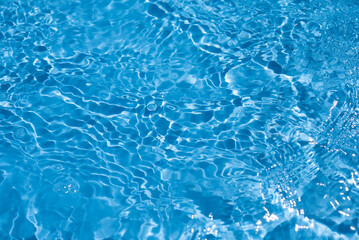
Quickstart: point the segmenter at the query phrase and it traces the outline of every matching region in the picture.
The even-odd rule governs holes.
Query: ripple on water
[[[311,239],[316,238],[353,239],[358,237],[357,210],[358,185],[357,152],[358,121],[357,110],[357,21],[358,5],[353,1],[311,1],[300,3],[293,1],[146,1],[22,1],[6,0],[0,8],[2,56],[0,60],[0,192],[1,239],[247,239]]]

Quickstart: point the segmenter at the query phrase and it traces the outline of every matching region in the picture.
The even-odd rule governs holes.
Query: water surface
[[[358,203],[359,185],[358,162],[359,108],[357,99],[359,40],[359,3],[353,0],[262,0],[248,1],[216,0],[147,1],[137,0],[2,0],[0,4],[0,239],[281,239],[358,239]]]

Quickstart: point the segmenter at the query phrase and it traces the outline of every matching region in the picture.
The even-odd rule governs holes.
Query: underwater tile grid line
[[[0,0],[0,240],[70,239],[79,240],[102,239],[106,240],[159,239],[201,240],[228,239],[359,239],[359,181],[358,166],[359,108],[358,104],[359,30],[359,0],[55,0]]]

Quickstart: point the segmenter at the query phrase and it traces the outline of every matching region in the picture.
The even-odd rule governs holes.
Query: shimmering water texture
[[[191,239],[359,239],[359,179],[358,166],[359,108],[358,104],[359,2],[352,0],[172,0],[0,0],[0,239],[107,239],[150,239]]]

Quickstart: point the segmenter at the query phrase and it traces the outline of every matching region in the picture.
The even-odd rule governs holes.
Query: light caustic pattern
[[[359,184],[358,163],[359,107],[357,103],[359,10],[358,1],[330,0],[311,1],[271,0],[242,1],[238,0],[149,1],[137,0],[1,0],[0,6],[0,239],[296,239],[358,239],[358,193]]]

